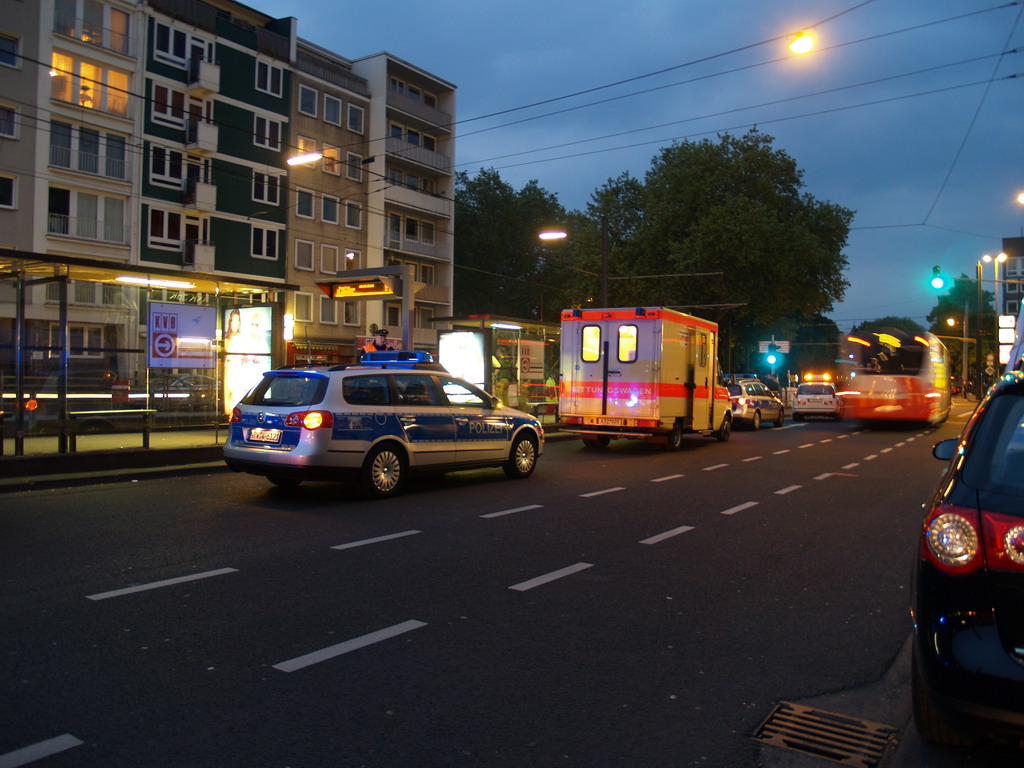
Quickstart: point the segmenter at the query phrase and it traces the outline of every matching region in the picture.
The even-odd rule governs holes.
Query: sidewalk
[[[139,432],[89,435],[78,436],[76,452],[60,453],[57,436],[25,438],[23,455],[15,457],[15,439],[5,434],[0,462],[0,493],[128,480],[136,478],[179,475],[194,472],[228,471],[222,459],[222,446],[228,435],[227,427],[205,429],[156,431],[150,435],[150,448],[142,448],[142,436]]]

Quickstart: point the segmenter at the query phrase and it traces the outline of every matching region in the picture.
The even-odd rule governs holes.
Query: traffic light
[[[945,285],[945,279],[942,274],[940,267],[936,265],[933,268],[930,283],[931,287],[936,290],[941,290]]]
[[[768,351],[765,359],[768,364],[773,366],[777,364],[779,360],[779,346],[773,342],[768,345]]]

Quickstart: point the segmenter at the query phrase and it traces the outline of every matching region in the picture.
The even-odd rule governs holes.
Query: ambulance
[[[693,433],[728,441],[732,428],[730,394],[721,379],[717,356],[718,324],[663,307],[567,309],[561,312],[561,341],[558,430],[580,436],[587,447],[604,448],[615,438],[640,439],[661,445],[668,451],[680,449],[684,434]]]

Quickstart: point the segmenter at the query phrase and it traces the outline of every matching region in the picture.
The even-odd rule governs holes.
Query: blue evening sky
[[[1022,235],[1024,208],[1014,198],[1024,187],[1024,59],[1024,3],[993,0],[635,0],[522,0],[513,4],[476,0],[346,2],[339,0],[250,0],[249,5],[268,14],[297,17],[300,36],[351,59],[386,51],[458,86],[457,168],[471,172],[493,167],[517,189],[533,178],[569,209],[583,209],[596,187],[626,171],[641,179],[658,149],[677,140],[713,139],[720,133],[742,134],[755,123],[803,169],[806,193],[857,211],[846,251],[850,289],[830,315],[843,330],[860,321],[893,314],[923,320],[936,301],[926,282],[935,264],[952,273],[974,275],[978,258],[1000,250],[1002,238]],[[805,57],[788,56],[786,35],[813,26],[819,50]]]

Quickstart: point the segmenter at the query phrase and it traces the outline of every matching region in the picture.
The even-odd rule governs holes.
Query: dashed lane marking
[[[361,540],[345,544],[332,546],[331,548],[337,550],[345,550],[405,537],[422,533],[418,530],[410,530],[408,531]]]
[[[400,635],[428,625],[424,622],[415,620],[410,620],[393,626],[339,643],[308,654],[273,665],[274,668],[284,672],[293,672],[304,668]]]
[[[773,492],[777,495],[785,495],[801,488],[801,485],[792,485]]]
[[[516,584],[509,587],[509,589],[517,591],[525,591],[574,574],[583,570],[593,567],[593,564],[581,562],[574,565]]]
[[[613,487],[597,491],[581,494],[580,493],[580,497],[584,498],[588,498],[621,491],[626,489],[623,487]]]
[[[674,474],[666,476],[652,479],[650,482],[658,483],[681,478],[686,476],[682,474]]]
[[[640,544],[652,545],[686,532],[694,530],[694,526],[683,525],[640,541]]]
[[[238,571],[234,568],[223,568],[216,570],[168,579],[116,590],[85,596],[91,600],[97,601],[160,588],[205,579]]]
[[[726,462],[721,464],[711,465],[703,468],[703,471],[711,471],[726,467],[729,465]]]
[[[725,515],[732,515],[742,511],[758,505],[759,502],[750,501],[752,502],[747,502],[722,511],[720,514]]]
[[[543,505],[535,504],[529,505],[480,515],[481,518],[493,518],[541,508]]]

